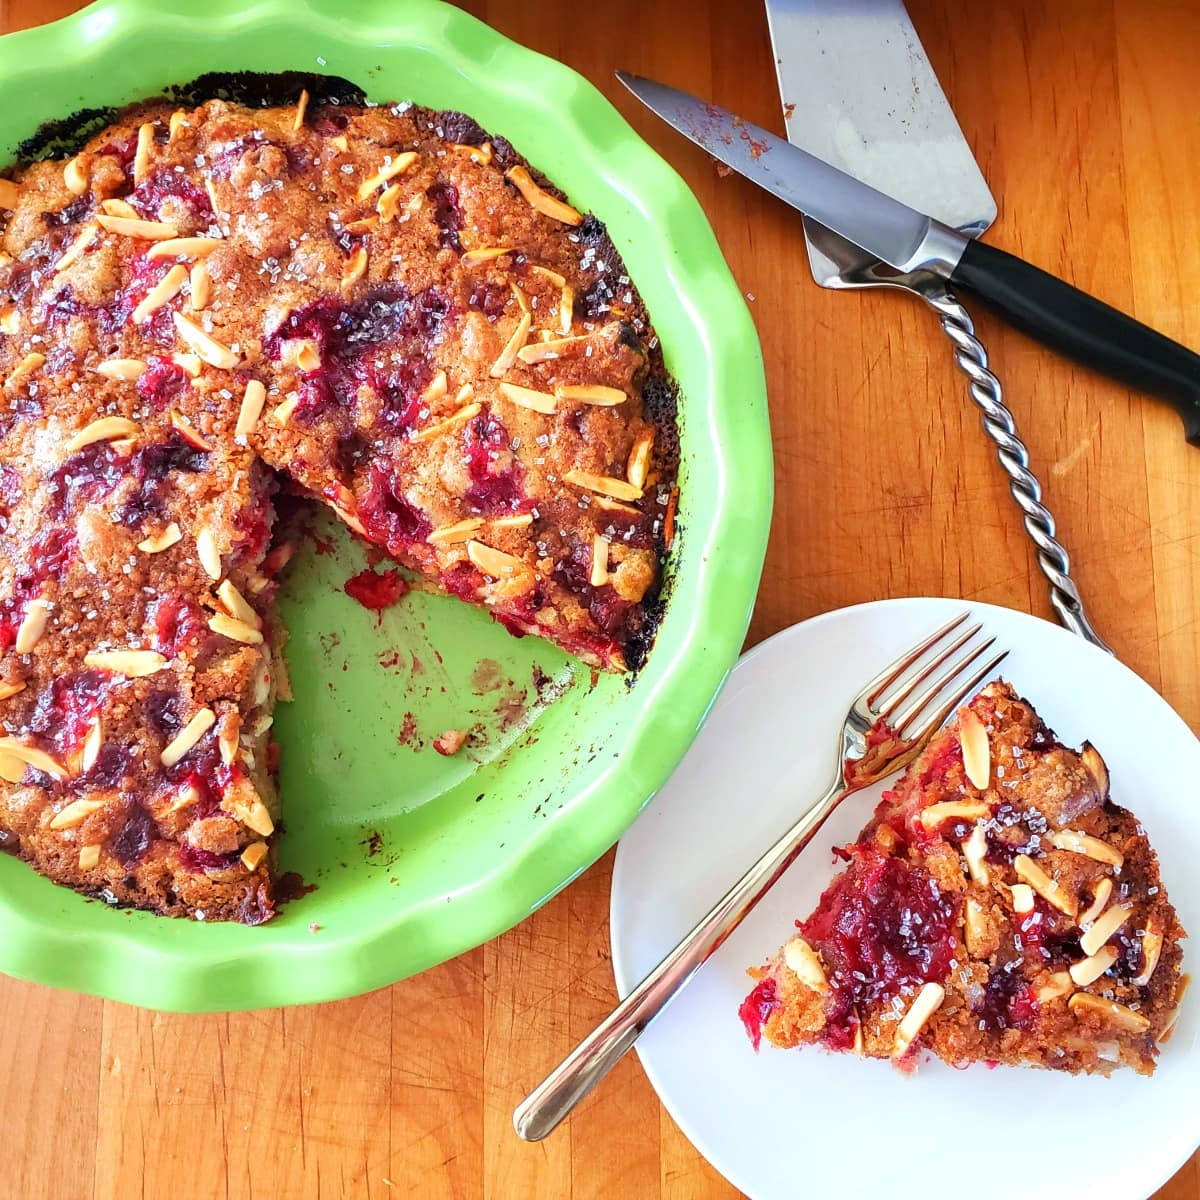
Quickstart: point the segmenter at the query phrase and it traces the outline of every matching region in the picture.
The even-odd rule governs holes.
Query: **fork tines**
[[[1001,650],[976,667],[996,643],[993,636],[976,641],[984,626],[979,622],[958,633],[971,614],[965,612],[931,635],[886,668],[872,684],[867,699],[869,705],[902,739],[921,739],[936,730],[956,707],[971,694],[1008,654],[1008,650]],[[923,717],[919,726],[914,728],[914,722]]]

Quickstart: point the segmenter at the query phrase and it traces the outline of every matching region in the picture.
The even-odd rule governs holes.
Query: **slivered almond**
[[[143,323],[178,295],[188,279],[187,267],[177,264],[170,269],[158,284],[154,286],[133,310],[132,318],[135,323]]]
[[[25,761],[7,752],[0,752],[0,778],[8,782],[18,784],[23,781],[27,768]]]
[[[135,436],[140,432],[140,426],[131,420],[121,417],[103,417],[92,422],[74,435],[66,444],[65,449],[69,455],[93,443]]]
[[[556,412],[557,398],[552,394],[505,382],[501,382],[498,386],[499,390],[508,400],[522,407],[544,414],[552,414]]]
[[[580,212],[568,204],[554,197],[543,189],[534,181],[525,167],[519,165],[507,170],[506,176],[517,188],[525,199],[535,210],[563,223],[573,226],[577,226],[582,223],[583,217]]]
[[[531,311],[529,300],[525,293],[514,281],[510,281],[510,288],[519,309],[524,313],[530,313]]]
[[[147,370],[147,365],[143,360],[130,358],[128,359],[111,359],[101,362],[94,368],[94,372],[110,379],[126,382],[134,382]]]
[[[21,324],[21,314],[16,305],[11,304],[0,307],[0,333],[11,336],[19,332]]]
[[[1150,1027],[1150,1021],[1143,1015],[1121,1004],[1085,992],[1076,992],[1068,1002],[1068,1006],[1077,1016],[1089,1013],[1127,1030],[1137,1033],[1143,1032]]]
[[[191,378],[198,378],[202,371],[202,361],[196,354],[174,352],[170,357],[172,362]]]
[[[907,1052],[930,1018],[944,1002],[945,994],[943,987],[936,983],[926,983],[916,997],[897,1027],[891,1051],[892,1059],[899,1059]]]
[[[219,579],[222,574],[221,555],[217,545],[215,536],[209,527],[204,527],[198,533],[196,537],[197,556],[201,565],[211,579]]]
[[[960,739],[965,773],[971,784],[979,790],[986,790],[990,782],[991,764],[990,747],[986,730],[975,712],[968,708],[961,713],[959,724]]]
[[[0,682],[0,700],[5,700],[23,692],[27,686],[24,681],[15,681],[13,682]]]
[[[1078,916],[1078,921],[1081,926],[1088,924],[1093,921],[1103,911],[1111,896],[1113,889],[1113,884],[1111,878],[1103,877],[1096,882],[1093,898],[1086,911]]]
[[[22,655],[31,653],[44,634],[49,622],[50,605],[47,601],[39,597],[30,601],[17,631],[14,646],[15,652]]]
[[[368,199],[375,190],[399,175],[405,172],[416,162],[418,155],[413,151],[407,151],[399,154],[362,183],[358,189],[358,199],[362,201]]]
[[[201,311],[209,306],[212,298],[213,288],[211,275],[202,260],[193,265],[190,274],[191,295],[190,299],[191,307],[194,311]]]
[[[430,405],[447,394],[448,390],[448,379],[444,370],[439,370],[432,380],[423,391],[420,398],[420,403],[424,406]]]
[[[538,265],[532,265],[530,269],[532,273],[546,279],[556,287],[561,289],[566,283],[565,277],[553,270],[544,266]]]
[[[319,346],[313,338],[289,338],[282,342],[280,350],[280,360],[284,366],[304,371],[313,371],[321,365]]]
[[[227,796],[222,806],[250,829],[264,837],[270,835],[274,829],[274,823],[269,812],[260,799],[256,797],[248,803],[244,803],[237,799]]]
[[[18,206],[21,195],[21,188],[14,181],[6,179],[0,179],[0,209],[14,211]]]
[[[84,740],[80,760],[80,767],[81,773],[86,774],[94,767],[98,759],[100,751],[103,745],[103,728],[102,721],[98,716],[92,723]]]
[[[461,263],[466,266],[494,260],[505,255],[513,253],[512,247],[504,246],[493,246],[489,247],[481,247],[469,250],[463,253],[460,259]]]
[[[107,212],[95,218],[98,224],[107,231],[122,236],[152,241],[162,241],[179,237],[179,230],[175,225],[165,222],[147,220],[137,217],[107,215]]]
[[[380,195],[376,204],[376,208],[380,221],[387,222],[394,221],[397,217],[402,197],[402,189],[400,184],[390,184]],[[373,227],[379,223],[369,218],[360,221],[352,222],[346,229],[353,231],[350,225],[357,226],[363,225],[367,222],[372,223],[367,228],[363,228],[358,232],[367,232],[369,228]]]
[[[216,716],[211,708],[205,707],[194,714],[176,736],[163,750],[160,756],[161,765],[168,768],[177,764],[203,737],[216,721]]]
[[[138,212],[127,201],[116,198],[109,198],[101,201],[100,207],[102,212],[109,216],[139,220]]]
[[[620,513],[631,516],[638,516],[639,512],[637,508],[603,495],[596,495],[593,503],[603,511]]]
[[[491,143],[486,141],[478,146],[462,144],[450,144],[447,148],[467,153],[472,161],[486,166],[491,163],[493,153]]]
[[[1045,1003],[1071,994],[1074,989],[1073,980],[1068,972],[1057,972],[1050,975],[1044,984],[1039,987],[1036,994],[1039,1003]]]
[[[446,545],[469,541],[475,531],[482,527],[484,523],[483,518],[474,517],[465,519],[450,525],[444,526],[432,531],[426,539],[428,543],[436,545]]]
[[[94,241],[99,231],[96,223],[88,222],[81,229],[63,253],[54,264],[54,270],[56,274],[63,272],[80,259]]]
[[[1013,885],[1010,890],[1013,908],[1018,915],[1026,915],[1034,910],[1035,903],[1033,889],[1027,884],[1018,883]]]
[[[964,916],[964,932],[967,948],[973,957],[980,958],[986,954],[986,944],[988,928],[982,906],[972,898],[968,898],[965,905]]]
[[[66,163],[63,170],[64,183],[72,194],[78,196],[85,194],[89,189],[89,181],[79,156],[75,156]]]
[[[218,587],[217,594],[221,603],[231,617],[252,627],[257,628],[259,624],[259,618],[256,612],[249,604],[230,580],[226,578]]]
[[[189,236],[169,239],[158,242],[149,249],[146,254],[147,259],[154,260],[169,258],[204,258],[222,244],[223,239],[209,236]]]
[[[496,549],[476,540],[468,540],[466,545],[469,558],[482,572],[497,579],[507,578],[530,570],[529,566],[520,558]]]
[[[1160,957],[1163,944],[1163,938],[1161,934],[1148,928],[1142,936],[1143,967],[1138,976],[1134,977],[1131,981],[1135,986],[1144,987],[1148,984],[1157,966]]]
[[[213,631],[233,641],[248,645],[255,645],[262,644],[264,639],[261,631],[253,625],[229,616],[223,613],[216,613],[208,620],[208,627]]]
[[[309,100],[309,94],[306,89],[302,89],[296,107],[292,123],[292,131],[297,132],[303,128],[307,108]]]
[[[531,513],[522,513],[508,516],[493,518],[488,521],[489,527],[493,529],[503,529],[527,527],[533,523],[533,517]]]
[[[264,408],[266,397],[265,384],[254,378],[247,383],[241,404],[235,428],[235,436],[245,436],[254,431]]]
[[[919,817],[922,826],[929,831],[945,821],[953,819],[974,821],[988,816],[989,810],[987,805],[979,801],[946,801],[932,804],[921,810]]]
[[[49,823],[49,828],[56,831],[75,827],[83,822],[89,815],[105,807],[105,800],[90,798],[80,798],[69,803],[54,816]]]
[[[78,861],[79,869],[85,871],[94,869],[99,864],[102,847],[98,844],[93,843],[81,846]]]
[[[1125,923],[1131,915],[1133,910],[1131,905],[1113,905],[1104,911],[1080,936],[1080,945],[1085,955],[1094,956]]]
[[[1168,1013],[1161,1031],[1158,1035],[1156,1040],[1159,1045],[1166,1043],[1173,1035],[1180,1014],[1183,999],[1191,984],[1191,974],[1183,973],[1179,977],[1174,993],[1174,1003]]]
[[[1080,753],[1081,762],[1091,775],[1101,799],[1107,799],[1109,792],[1109,774],[1107,766],[1101,755],[1090,742],[1085,742]]]
[[[1049,876],[1025,854],[1016,855],[1013,864],[1017,874],[1050,904],[1072,918],[1076,916],[1077,904],[1054,879]]]
[[[527,364],[533,364],[558,358],[562,349],[567,346],[576,344],[589,340],[592,334],[579,336],[558,338],[550,337],[540,342],[532,343],[522,348],[518,355],[521,361]]]
[[[216,218],[221,219],[223,215],[222,208],[220,204],[215,183],[211,175],[206,175],[204,179],[205,187],[210,202],[210,206]]]
[[[221,369],[232,369],[239,364],[241,358],[229,348],[218,342],[199,326],[176,311],[172,316],[178,334],[187,345],[201,360]]]
[[[411,441],[425,441],[430,440],[474,418],[482,409],[482,405],[478,401],[466,405],[441,421],[427,427],[412,436]]]
[[[500,355],[493,364],[490,370],[490,377],[495,378],[500,378],[510,369],[525,346],[532,324],[531,314],[525,312],[519,320],[513,332]]]
[[[559,398],[596,406],[612,407],[625,402],[628,398],[627,394],[620,389],[602,385],[560,385],[555,388],[555,393]]]
[[[135,185],[141,184],[146,178],[149,172],[151,154],[154,144],[155,130],[152,123],[147,122],[141,125],[138,132],[136,149],[133,164],[133,174]]]
[[[573,468],[564,473],[563,479],[572,485],[620,500],[630,501],[642,498],[642,489],[626,481]]]
[[[241,724],[240,716],[235,714],[230,718],[218,725],[217,742],[222,763],[226,766],[230,766],[234,761],[238,750]]]
[[[171,522],[164,530],[157,534],[147,537],[138,543],[138,549],[146,553],[154,554],[162,552],[181,541],[182,535],[179,525],[175,522]]]
[[[1124,857],[1122,853],[1101,839],[1072,830],[1063,829],[1046,834],[1046,840],[1058,849],[1075,853],[1119,868],[1123,865]]]
[[[27,745],[13,737],[0,737],[0,752],[9,755],[34,768],[60,781],[66,778],[65,768],[47,753],[35,747]]]
[[[1086,958],[1075,963],[1069,969],[1069,973],[1076,986],[1085,987],[1099,978],[1115,963],[1118,956],[1115,947],[1104,946],[1100,950]]]
[[[828,986],[826,975],[819,956],[809,943],[799,935],[793,935],[783,947],[783,956],[787,966],[802,984],[816,991],[825,991]]]
[[[299,394],[292,393],[273,408],[271,416],[274,421],[281,426],[287,425],[299,403]]]
[[[470,401],[474,394],[473,384],[467,383],[460,388],[455,397],[455,402],[461,405],[465,405]]]
[[[569,335],[573,323],[574,289],[568,284],[564,284],[561,289],[559,309],[559,330],[564,335]]]
[[[187,115],[185,111],[181,110],[177,110],[171,114],[168,123],[168,142],[173,141],[182,128],[188,127]]]
[[[41,368],[45,362],[45,355],[39,352],[30,352],[19,361],[5,381],[5,389],[9,391],[15,390],[27,380],[29,376]]]
[[[193,784],[185,784],[180,790],[176,798],[168,807],[167,812],[172,813],[179,812],[196,804],[201,799],[200,794]]]
[[[647,479],[649,464],[654,442],[654,434],[652,430],[647,429],[638,434],[631,449],[628,459],[627,468],[627,477],[630,483],[639,488],[643,488]]]
[[[986,857],[988,849],[985,832],[981,823],[976,823],[970,835],[962,844],[962,850],[971,878],[980,885],[987,886],[990,881],[990,874],[986,861]]]
[[[169,419],[172,426],[189,445],[204,452],[211,452],[213,448],[211,443],[177,410],[172,409],[169,415]]]
[[[88,652],[84,659],[85,666],[108,671],[131,678],[138,678],[151,675],[162,669],[168,661],[162,654],[155,651],[141,650],[108,650]]]
[[[609,578],[608,566],[609,550],[610,541],[601,534],[597,533],[593,535],[591,564],[589,580],[593,587],[600,587],[606,584]]]
[[[267,846],[265,842],[258,841],[249,844],[241,854],[240,860],[245,868],[249,871],[255,871],[267,855]]]
[[[368,252],[364,246],[358,246],[348,260],[344,269],[341,284],[343,290],[350,288],[365,275],[368,265]]]

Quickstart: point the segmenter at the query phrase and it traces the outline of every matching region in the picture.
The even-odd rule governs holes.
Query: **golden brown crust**
[[[545,635],[594,665],[617,670],[638,662],[651,636],[677,455],[669,404],[645,311],[599,223],[581,214],[470,121],[416,109],[318,105],[254,110],[215,100],[188,111],[151,103],[125,113],[71,158],[28,165],[0,193],[9,212],[0,247],[0,489],[4,520],[0,535],[0,720],[0,825],[18,836],[20,852],[48,876],[113,900],[171,912],[255,921],[271,916],[269,861],[262,849],[277,816],[269,736],[280,636],[271,616],[275,563],[268,558],[275,470],[337,511],[349,525],[442,589],[486,607],[513,632]]]
[[[1181,928],[1160,880],[1156,856],[1135,817],[1109,799],[1107,770],[1093,747],[1076,754],[1058,743],[1031,707],[1003,683],[988,685],[928,748],[883,800],[848,855],[852,864],[832,885],[791,944],[752,977],[760,981],[742,1013],[749,1027],[783,1048],[813,1041],[912,1066],[918,1045],[955,1065],[982,1060],[1106,1074],[1120,1064],[1148,1074],[1181,995]],[[838,973],[845,961],[830,934],[833,928],[865,940],[878,965],[870,981],[847,980]],[[797,943],[816,952],[828,976],[824,984],[797,975]],[[904,1019],[915,1011],[912,1037],[904,1037]],[[879,983],[890,972],[892,987]]]

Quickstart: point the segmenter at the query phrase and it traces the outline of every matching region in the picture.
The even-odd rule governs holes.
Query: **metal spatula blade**
[[[996,205],[901,0],[767,0],[767,12],[789,141],[894,198],[974,237],[988,228],[997,215]],[[877,272],[874,258],[806,217],[804,223],[813,278],[823,287],[897,286],[895,274]]]

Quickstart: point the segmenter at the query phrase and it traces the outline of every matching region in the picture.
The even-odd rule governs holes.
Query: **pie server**
[[[969,235],[900,202],[801,149],[723,109],[663,84],[619,71],[618,78],[655,113],[711,155],[904,276],[928,276],[974,293],[1031,335],[1091,367],[1169,401],[1183,416],[1188,441],[1200,446],[1200,357],[1155,331],[1021,259],[973,240]]]

